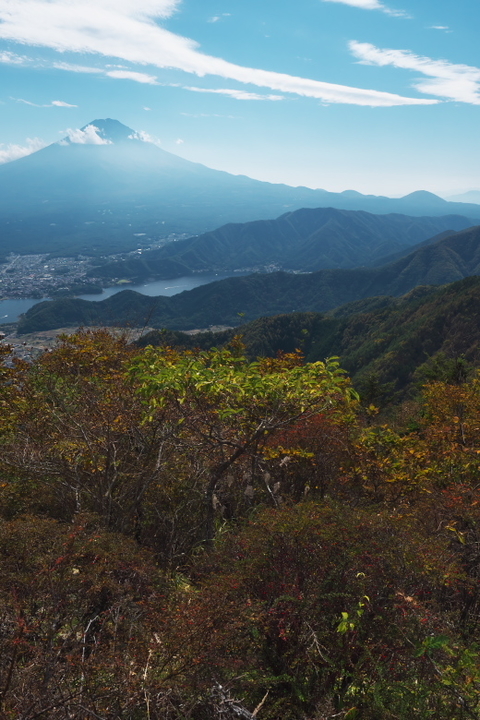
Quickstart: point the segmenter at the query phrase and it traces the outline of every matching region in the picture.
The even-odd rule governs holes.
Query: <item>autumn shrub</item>
[[[283,431],[325,412],[332,416],[351,413],[357,397],[336,358],[314,363],[304,363],[300,354],[294,353],[252,362],[246,358],[242,344],[236,341],[227,348],[205,352],[188,351],[183,353],[167,348],[148,348],[131,364],[131,376],[145,403],[147,422],[154,422],[159,415],[166,417],[171,433],[166,442],[178,459],[188,454],[191,486],[202,492],[204,521],[203,541],[209,545],[214,539],[218,522],[226,514],[228,519],[241,518],[257,503],[277,504],[274,488],[278,478],[270,480],[265,469],[266,463],[274,457],[276,438],[281,439]],[[299,454],[306,458],[307,451]]]
[[[167,443],[170,432],[167,413],[159,414],[153,422],[143,423],[144,408],[137,391],[127,372],[127,365],[139,351],[129,345],[125,337],[115,337],[104,331],[85,331],[62,339],[52,352],[45,353],[31,366],[24,363],[4,372],[1,393],[3,415],[0,436],[3,464],[0,486],[0,515],[7,519],[28,512],[70,522],[78,512],[95,513],[103,526],[134,537],[142,544],[153,548],[167,565],[173,557],[182,557],[198,539],[198,533],[191,535],[189,523],[178,520],[182,503],[186,514],[199,503],[192,487],[182,487],[182,476],[188,476],[187,461],[180,448]]]
[[[335,360],[305,365],[297,353],[250,363],[238,342],[222,351],[180,353],[170,348],[139,350],[104,331],[87,331],[63,338],[56,349],[41,356],[33,366],[22,365],[2,385],[2,396],[6,410],[0,439],[5,470],[0,489],[0,514],[9,519],[22,512],[40,513],[68,522],[79,512],[94,512],[108,529],[120,531],[153,548],[163,564],[173,568],[186,562],[198,543],[210,543],[222,523],[246,516],[259,503],[276,504],[273,487],[278,480],[268,483],[264,452],[271,436],[323,411],[333,415],[347,412],[356,399],[349,382]]]
[[[424,427],[423,431],[430,455],[431,470],[435,477],[436,484],[445,487],[454,483],[469,483],[476,486],[480,475],[480,377],[477,372],[470,381],[459,385],[455,385],[439,382],[430,383],[423,388],[424,406]]]
[[[480,503],[478,496],[480,425],[480,385],[476,375],[462,385],[428,384],[416,406],[415,425],[378,423],[374,407],[358,417],[358,397],[335,359],[309,365],[296,353],[251,362],[238,341],[223,350],[181,352],[170,348],[140,350],[104,331],[86,331],[64,339],[32,364],[10,362],[8,349],[0,348],[0,660],[0,714],[8,720],[67,720],[228,720],[257,717],[261,720],[402,720],[410,715],[421,720],[462,720],[480,716]]]
[[[448,660],[443,646],[449,641],[449,617],[439,610],[446,573],[450,583],[462,583],[463,573],[453,562],[443,542],[431,547],[414,521],[406,522],[381,513],[357,510],[328,503],[307,503],[261,513],[237,534],[227,535],[213,555],[199,562],[195,570],[197,583],[182,589],[174,601],[166,630],[168,642],[180,648],[178,662],[182,669],[177,678],[185,692],[194,689],[201,695],[217,683],[227,686],[252,709],[269,693],[262,708],[262,717],[274,720],[312,717],[320,703],[332,702],[338,713],[356,706],[365,718],[380,717],[374,707],[383,708],[383,718],[394,718],[401,704],[412,711],[417,684],[426,696],[426,688],[439,685],[436,670],[423,649],[428,639],[446,635],[437,648],[440,662]],[[424,718],[437,711],[446,719],[458,700],[444,692],[425,701]]]
[[[347,490],[344,483],[342,466],[350,461],[356,428],[356,417],[352,410],[342,406],[329,408],[322,412],[300,419],[289,427],[274,434],[270,439],[264,457],[264,466],[270,477],[270,483],[280,501],[298,502],[307,496],[313,498],[323,498],[327,496],[343,496]]]
[[[2,651],[0,655],[0,707],[4,718],[84,718],[96,713],[102,717],[136,717],[134,711],[144,707],[149,687],[145,670],[151,650],[157,615],[164,604],[168,586],[149,556],[128,539],[100,528],[96,517],[79,516],[73,525],[29,516],[9,521],[0,521],[0,619]]]

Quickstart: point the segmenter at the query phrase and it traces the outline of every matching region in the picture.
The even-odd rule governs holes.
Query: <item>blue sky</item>
[[[305,0],[23,0],[0,0],[0,161],[4,163],[56,140],[98,118],[113,117],[170,151],[218,169],[266,180],[340,191],[347,189],[394,196],[424,188],[445,196],[480,188],[479,165],[480,60],[478,46],[480,3],[467,0]]]

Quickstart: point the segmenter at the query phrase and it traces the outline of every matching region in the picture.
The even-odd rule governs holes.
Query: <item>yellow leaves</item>
[[[373,494],[386,491],[391,488],[390,492],[397,502],[402,495],[411,497],[412,493],[417,494],[429,493],[431,485],[431,458],[427,446],[422,438],[416,433],[403,436],[399,435],[387,426],[368,427],[360,435],[356,444],[357,461],[355,467],[355,471],[362,479],[364,489]]]
[[[262,453],[264,458],[267,460],[272,460],[280,458],[298,458],[310,460],[314,460],[315,454],[299,447],[295,448],[286,448],[280,445],[273,447],[268,447],[264,448]]]
[[[57,456],[72,466],[80,466],[85,470],[91,473],[100,473],[105,471],[106,465],[105,459],[100,452],[96,452],[86,441],[66,440],[55,442],[53,447]]]
[[[466,543],[465,537],[466,533],[465,532],[461,532],[455,527],[456,523],[454,522],[445,527],[448,530],[454,533],[457,538],[461,544],[465,545]]]
[[[230,418],[236,422],[236,415],[241,414],[244,423],[258,423],[261,417],[295,416],[333,406],[355,403],[356,396],[336,359],[301,365],[300,356],[296,353],[273,359],[269,358],[256,362],[249,362],[245,357],[226,349],[190,354],[176,355],[173,363],[170,350],[148,348],[145,354],[137,358],[132,365],[130,375],[138,384],[141,395],[150,407],[184,406],[183,414],[200,410],[216,415],[225,422]]]

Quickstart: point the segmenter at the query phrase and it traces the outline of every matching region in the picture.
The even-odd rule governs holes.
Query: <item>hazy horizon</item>
[[[7,162],[70,134],[97,118],[114,117],[168,151],[216,169],[261,180],[339,192],[352,189],[362,193],[398,197],[422,188],[446,198],[479,189],[478,170],[480,155],[477,138],[480,75],[475,27],[480,11],[465,0],[455,2],[424,0],[421,8],[411,0],[309,0],[281,9],[269,1],[260,7],[251,0],[205,0],[200,6],[190,0],[96,0],[79,0],[74,4],[64,0],[0,0],[0,71],[2,75],[0,134],[0,162]]]

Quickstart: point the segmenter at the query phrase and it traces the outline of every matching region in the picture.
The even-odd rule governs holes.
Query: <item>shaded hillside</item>
[[[148,324],[153,327],[170,327],[183,330],[207,327],[211,325],[237,325],[261,316],[296,311],[326,311],[362,296],[371,283],[372,270],[325,270],[307,275],[298,275],[286,273],[259,274],[242,277],[230,278],[196,288],[171,297],[150,297],[128,290],[123,291],[100,302],[93,302],[75,299],[39,303],[29,310],[19,323],[19,332],[23,333],[74,325],[133,325],[137,327]]]
[[[274,220],[263,220],[241,224],[230,224],[200,236],[169,244],[159,249],[144,252],[140,257],[131,257],[93,269],[90,274],[106,278],[129,278],[138,282],[150,277],[168,278],[186,275],[192,272],[229,272],[253,268],[260,270],[273,265],[278,269],[305,271],[309,272],[327,268],[349,268],[373,264],[381,258],[394,253],[406,254],[408,248],[443,232],[466,229],[472,222],[463,216],[427,217],[418,218],[395,214],[375,215],[361,211],[349,211],[329,208],[303,209],[285,214]]]
[[[369,266],[373,267],[380,267],[394,262],[418,250],[427,245],[434,244],[452,236],[454,234],[451,230],[447,230],[432,236],[423,241],[418,243],[414,246],[402,251],[392,253],[372,262]]]
[[[332,193],[322,190],[268,183],[211,169],[167,152],[150,142],[144,142],[136,132],[113,119],[97,119],[84,128],[94,127],[95,144],[71,142],[67,139],[0,167],[0,214],[1,252],[82,254],[97,255],[108,254],[150,246],[152,242],[174,233],[203,233],[227,223],[275,217],[286,211],[307,207],[334,207],[347,210],[362,210],[379,214],[398,213],[419,216],[465,215],[476,220],[480,219],[480,204],[450,203],[428,192],[420,191],[399,199],[363,195],[354,192]]]
[[[476,366],[480,366],[480,278],[472,277],[439,289],[421,286],[402,298],[379,297],[353,303],[327,315],[318,313],[295,313],[258,319],[241,327],[218,333],[202,333],[191,335],[165,330],[148,333],[137,343],[141,348],[149,344],[173,345],[188,348],[208,349],[226,344],[236,335],[240,335],[250,357],[274,356],[280,351],[286,353],[301,349],[307,361],[312,362],[334,355],[340,356],[341,364],[352,376],[356,383],[374,393],[381,394],[386,384],[391,392],[406,390],[416,379],[434,374],[437,360],[438,369],[461,358]]]
[[[305,275],[282,273],[261,274],[231,278],[199,287],[172,297],[148,297],[127,290],[112,296],[101,302],[92,302],[75,299],[40,303],[29,310],[19,324],[19,333],[76,325],[126,325],[164,327],[186,330],[217,325],[235,326],[262,316],[294,312],[325,312],[350,302],[379,295],[403,295],[419,285],[445,284],[472,275],[480,274],[480,226],[455,234],[432,245],[423,247],[404,258],[379,268],[362,268],[351,270],[325,270]]]

